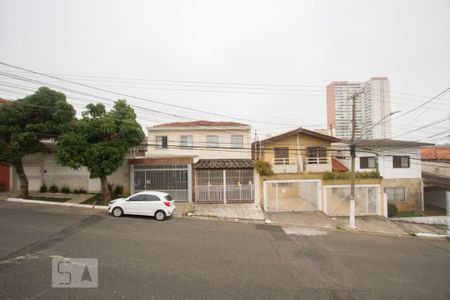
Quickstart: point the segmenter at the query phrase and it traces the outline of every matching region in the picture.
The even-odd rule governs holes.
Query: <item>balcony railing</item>
[[[305,161],[306,161],[306,164],[328,164],[330,161],[328,157],[307,157]]]
[[[276,165],[296,165],[296,163],[297,163],[295,158],[273,158],[273,164]]]

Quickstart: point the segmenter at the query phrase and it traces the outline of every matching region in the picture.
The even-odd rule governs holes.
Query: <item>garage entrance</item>
[[[355,190],[355,213],[357,216],[374,215],[381,215],[381,207],[380,203],[381,199],[381,185],[356,185]],[[349,205],[350,185],[324,185],[324,211],[327,215],[334,216],[348,216],[350,208]]]
[[[172,164],[170,165],[134,165],[132,173],[132,193],[147,190],[154,190],[168,193],[177,201],[192,201],[192,193],[191,189],[192,185],[191,177],[192,171],[191,165]]]
[[[267,211],[306,211],[321,210],[321,180],[270,180],[268,181],[264,181],[264,209]]]

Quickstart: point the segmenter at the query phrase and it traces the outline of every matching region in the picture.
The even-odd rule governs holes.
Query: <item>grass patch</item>
[[[88,199],[81,203],[82,204],[94,205],[98,205],[107,206],[103,204],[103,200],[101,194],[95,194],[94,196]],[[116,198],[121,198],[121,196],[111,196],[111,200],[118,199]]]
[[[415,211],[398,211],[396,215],[392,216],[398,218],[417,217],[416,216],[416,215]]]
[[[69,200],[71,200],[71,198],[65,198],[47,197],[41,196],[31,197],[31,196],[28,198],[26,199],[35,200],[47,201],[54,202],[65,202]]]
[[[88,199],[81,203],[81,204],[98,205],[103,205],[103,200],[101,196],[101,194],[95,194],[94,196]]]
[[[336,229],[338,230],[342,230],[344,231],[347,230],[343,227],[339,225],[336,225]]]

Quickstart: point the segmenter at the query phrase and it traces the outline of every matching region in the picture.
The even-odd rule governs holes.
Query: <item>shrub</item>
[[[117,195],[123,195],[123,186],[121,185],[116,185],[114,190],[114,194]]]
[[[350,179],[351,177],[351,172],[332,172],[328,171],[323,173],[323,179],[326,180],[346,179]],[[374,171],[370,171],[372,172],[356,172],[356,178],[359,179],[382,178],[379,173],[380,172]]]
[[[265,161],[264,161],[259,160],[255,161],[255,168],[258,173],[263,176],[270,176],[274,174],[273,171],[271,164]]]
[[[398,209],[396,205],[391,203],[388,203],[388,217],[392,217],[397,215],[398,213]]]
[[[70,188],[66,186],[64,186],[61,188],[61,192],[63,193],[67,193],[67,194],[71,192]]]
[[[108,188],[110,193],[112,193],[114,189],[114,187],[112,183],[108,183]]]
[[[57,193],[59,191],[57,186],[53,184],[54,185],[50,186],[49,191],[51,193]]]
[[[47,191],[48,190],[46,185],[44,183],[42,186],[41,184],[40,191],[39,189],[40,193],[46,193]]]
[[[78,188],[80,189],[75,189],[74,188],[73,193],[78,194],[85,194],[88,192],[82,188]]]

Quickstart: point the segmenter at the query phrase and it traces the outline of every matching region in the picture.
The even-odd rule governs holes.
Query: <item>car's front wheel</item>
[[[166,215],[164,211],[160,210],[156,212],[155,215],[156,220],[161,221],[163,221],[165,219]]]
[[[114,217],[121,217],[123,214],[123,210],[119,207],[117,207],[113,209],[112,213]]]

